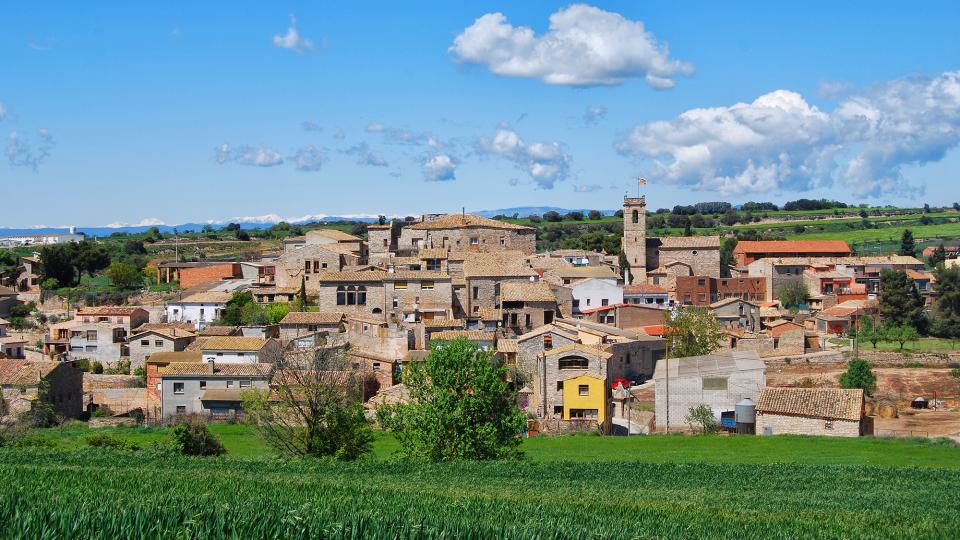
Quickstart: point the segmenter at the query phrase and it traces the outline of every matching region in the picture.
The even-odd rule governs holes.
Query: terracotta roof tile
[[[734,254],[765,253],[784,253],[802,254],[825,253],[853,253],[846,241],[840,240],[782,240],[760,241],[748,241],[744,240],[737,243],[734,249]]]
[[[344,314],[339,312],[289,312],[280,322],[281,325],[288,324],[312,324],[325,325],[336,324],[342,322],[344,318]]]
[[[757,413],[783,414],[835,419],[852,420],[860,420],[862,416],[864,393],[862,389],[801,388],[766,387],[761,390],[756,406]]]
[[[508,301],[550,302],[557,301],[548,283],[542,282],[514,281],[508,281],[501,284],[501,301]]]
[[[423,319],[422,322],[425,328],[442,328],[461,329],[465,327],[465,320],[459,319],[433,318],[435,319]]]
[[[258,351],[264,348],[270,340],[252,337],[233,336],[221,336],[214,337],[206,341],[202,346],[202,350],[248,351]]]
[[[664,288],[654,285],[646,283],[627,285],[623,287],[623,291],[624,295],[656,294],[668,294],[668,291]]]
[[[329,272],[323,273],[318,276],[317,280],[321,282],[382,282],[387,273],[385,271],[375,270],[368,271],[338,272]]]
[[[54,370],[64,364],[60,362],[48,361],[18,360],[5,359],[0,361],[0,384],[5,385],[37,385],[41,379],[46,377]]]
[[[98,315],[107,316],[130,316],[140,311],[146,311],[142,308],[133,306],[94,306],[80,309],[77,313],[78,316],[94,316]]]
[[[522,226],[469,214],[448,214],[432,220],[414,223],[406,227],[418,230],[456,229],[467,228],[486,228],[516,230],[528,230],[533,231],[533,227]]]
[[[179,362],[169,364],[160,370],[161,377],[166,376],[268,376],[273,368],[272,364],[250,363],[200,362],[196,363]]]
[[[692,236],[688,237],[659,237],[661,244],[660,249],[688,249],[692,248],[719,249],[720,245],[720,236]]]

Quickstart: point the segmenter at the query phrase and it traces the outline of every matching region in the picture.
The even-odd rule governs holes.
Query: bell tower
[[[630,267],[631,283],[646,283],[646,202],[643,196],[634,198],[625,196],[623,203],[623,216],[624,222],[623,229],[622,248]]]

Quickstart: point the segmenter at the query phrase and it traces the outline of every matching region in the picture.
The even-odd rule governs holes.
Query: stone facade
[[[647,258],[646,247],[646,204],[645,197],[634,198],[624,197],[623,206],[624,231],[622,242],[622,248],[630,267],[631,283],[642,283],[646,281]]]
[[[396,247],[398,251],[415,251],[421,249],[444,248],[457,251],[491,252],[513,250],[528,254],[535,253],[536,232],[534,228],[514,225],[472,215],[449,214],[406,225],[401,229]]]
[[[294,288],[298,290],[302,282],[306,285],[308,293],[315,294],[320,286],[318,276],[327,272],[337,272],[342,270],[344,266],[358,265],[360,261],[360,256],[340,248],[341,244],[307,244],[302,248],[284,253],[276,262],[276,284],[278,288]]]
[[[385,311],[392,315],[394,321],[415,322],[421,318],[453,318],[453,291],[450,277],[444,273],[421,271],[402,271],[386,275],[384,282],[384,295],[388,303]]]
[[[318,289],[318,303],[320,311],[329,312],[340,312],[350,315],[365,315],[385,318],[385,310],[389,308],[384,290],[384,283],[378,279],[372,278],[364,281],[324,281]],[[363,303],[349,304],[338,304],[338,290],[341,286],[345,289],[353,288],[350,292],[361,292],[361,286],[365,296]]]
[[[861,435],[861,421],[830,419],[793,415],[766,413],[758,412],[756,418],[756,435],[813,435],[824,436],[857,437]]]
[[[129,354],[131,365],[131,370],[142,367],[147,359],[153,354],[160,352],[176,352],[185,350],[188,345],[194,341],[195,337],[192,333],[188,335],[184,331],[180,337],[174,337],[151,331],[131,336],[129,343]]]

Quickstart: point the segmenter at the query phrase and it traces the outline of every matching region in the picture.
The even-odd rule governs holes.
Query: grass
[[[535,437],[524,439],[522,448],[529,462],[559,462],[630,461],[650,463],[667,463],[762,464],[785,463],[816,465],[870,465],[890,467],[905,466],[960,468],[960,448],[924,440],[865,438],[856,439],[788,436],[770,437],[698,437],[674,435],[670,436],[622,437],[580,436],[550,437]],[[80,449],[86,447],[85,437],[93,433],[105,433],[144,446],[168,436],[169,428],[152,428],[124,427],[91,429],[73,425],[69,427],[41,430],[40,436],[54,441],[59,449]],[[211,424],[211,430],[221,438],[231,458],[244,458],[273,455],[272,450],[253,427],[245,424]],[[378,433],[369,458],[375,460],[389,460],[399,449],[399,442],[390,434]]]
[[[807,232],[800,234],[790,234],[786,235],[788,239],[801,239],[810,240],[833,239],[845,240],[852,246],[856,244],[871,242],[890,242],[899,241],[904,229],[910,229],[917,240],[936,238],[950,239],[960,237],[960,223],[942,223],[942,224],[881,227],[877,229],[857,229],[822,232]]]
[[[933,337],[922,337],[918,342],[906,342],[901,352],[943,352],[956,350],[960,349],[960,341],[954,341]],[[870,343],[861,341],[860,345],[861,349],[885,351],[901,351],[899,343],[895,342],[878,342],[875,350]]]
[[[954,538],[960,536],[960,470],[783,464],[644,463],[617,461],[456,463],[296,461],[158,457],[120,451],[0,450],[0,537],[9,538],[469,538],[795,538],[799,537]],[[572,437],[578,444],[592,437]],[[668,442],[684,437],[661,437]]]

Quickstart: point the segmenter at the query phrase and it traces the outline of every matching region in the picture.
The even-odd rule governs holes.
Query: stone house
[[[202,356],[199,350],[195,350],[191,348],[187,350],[178,352],[161,352],[153,354],[145,363],[146,378],[145,415],[150,418],[157,418],[161,416],[161,403],[162,389],[161,378],[168,366],[175,363],[201,364]]]
[[[670,261],[668,263],[646,271],[648,283],[665,289],[669,292],[675,291],[677,279],[694,275],[694,271],[691,265],[682,261]],[[676,301],[682,301],[678,297]]]
[[[733,251],[734,262],[739,266],[745,266],[759,259],[768,258],[795,257],[846,257],[852,255],[852,250],[844,240],[791,240],[751,241],[743,240],[738,242]]]
[[[452,250],[482,252],[515,250],[529,255],[535,252],[536,229],[467,214],[449,214],[436,217],[424,218],[419,222],[407,224],[400,229],[396,245],[398,251],[408,250],[412,251],[427,248],[446,248]]]
[[[128,340],[129,355],[132,369],[143,366],[151,355],[161,352],[177,352],[185,350],[196,338],[196,334],[192,327],[186,328],[181,324],[175,323],[149,324],[141,326]]]
[[[393,252],[397,252],[397,241],[399,237],[399,225],[392,219],[389,223],[379,224],[370,224],[367,226],[368,242],[368,256],[370,264],[379,264]]]
[[[12,288],[0,285],[0,316],[8,316],[12,308],[18,304],[18,292]]]
[[[238,336],[220,336],[207,339],[200,347],[203,362],[211,362],[215,361],[219,364],[244,363],[272,363],[281,356],[281,349],[277,340]]]
[[[543,279],[548,282],[560,285],[570,285],[576,282],[588,279],[596,279],[605,281],[617,285],[621,278],[614,270],[607,266],[565,266],[544,270]]]
[[[310,347],[319,345],[330,333],[341,333],[345,331],[344,314],[340,312],[289,312],[280,322],[280,340],[282,345],[297,341],[299,347],[304,346],[301,341],[307,338],[314,338],[307,340],[311,343],[305,346]]]
[[[265,286],[247,288],[251,294],[255,302],[263,304],[282,303],[292,303],[297,300],[300,291],[300,287],[287,287]]]
[[[110,323],[123,326],[128,334],[134,329],[145,323],[149,322],[149,312],[143,308],[123,306],[97,306],[93,307],[86,307],[79,309],[74,318],[86,324],[91,323]]]
[[[208,417],[212,420],[222,420],[235,418],[242,413],[242,392],[250,390],[268,390],[272,366],[267,364],[251,364],[219,363],[210,361],[198,363],[184,362],[168,363],[160,374],[160,416],[165,419],[171,419],[177,416],[194,414]]]
[[[39,292],[40,285],[39,282],[38,270],[41,263],[38,253],[34,252],[33,256],[29,256],[21,257],[19,262],[21,271],[16,279],[14,289],[18,292]]]
[[[523,334],[543,325],[551,323],[559,317],[557,301],[550,285],[544,282],[516,281],[506,281],[501,286],[500,309],[502,329],[508,333],[515,335]]]
[[[176,301],[168,302],[166,306],[166,322],[185,322],[192,323],[196,329],[201,330],[220,318],[227,303],[233,296],[233,292],[223,291],[207,291],[193,294]]]
[[[127,325],[111,322],[99,322],[83,323],[79,318],[67,322],[50,325],[49,332],[44,341],[44,354],[59,354],[70,360],[85,359],[99,362],[107,366],[111,366],[118,362],[120,358],[129,355],[127,343],[128,329]]]
[[[710,304],[709,309],[725,328],[738,328],[753,332],[759,331],[761,327],[760,320],[760,306],[751,302],[738,298],[730,298]]]
[[[718,420],[722,412],[733,411],[736,403],[745,398],[756,400],[765,383],[765,365],[756,352],[718,352],[709,355],[671,359],[657,364],[654,375],[655,391],[656,425],[659,430],[667,427],[668,417],[671,429],[682,430],[687,427],[684,420],[690,409],[702,405],[709,406]]]
[[[319,276],[331,272],[340,272],[349,267],[355,267],[362,262],[361,256],[351,248],[349,244],[333,243],[307,244],[300,249],[286,252],[276,260],[276,287],[299,290],[301,283],[305,284],[309,294],[315,294],[320,286]]]
[[[376,351],[384,357],[399,360],[406,358],[408,351],[415,348],[415,337],[413,329],[400,328],[376,317],[369,317],[357,315],[348,315],[346,324],[347,340],[350,344],[351,349],[355,348],[370,351]]]
[[[675,286],[674,295],[677,301],[685,305],[708,305],[718,301],[733,298],[740,298],[753,302],[766,301],[766,279],[761,277],[752,277],[715,278],[707,276],[680,276],[675,278]]]
[[[387,273],[380,270],[329,272],[317,275],[318,291],[318,303],[320,312],[341,312],[347,315],[362,315],[385,319],[388,305],[384,289],[384,279]]]
[[[721,266],[720,259],[720,236],[692,236],[688,237],[671,237],[651,238],[647,239],[646,254],[646,269],[664,267],[677,262],[687,265],[691,270],[691,275],[715,277],[719,279]]]
[[[216,283],[226,279],[238,278],[242,276],[242,270],[239,262],[194,262],[164,261],[156,265],[156,279],[158,283],[169,283],[173,281],[178,281],[181,289],[184,290],[206,284]]]
[[[386,273],[383,278],[384,297],[388,302],[383,311],[389,315],[389,319],[398,322],[414,323],[425,319],[453,317],[453,290],[451,277],[446,272],[431,270],[403,270]]]
[[[854,437],[873,434],[872,421],[864,414],[864,393],[862,389],[804,388],[792,388],[766,387],[761,390],[756,405],[756,435],[808,435]]]
[[[0,418],[8,416],[15,417],[20,414],[31,410],[37,400],[42,400],[50,405],[56,413],[68,418],[79,418],[83,411],[83,373],[70,362],[39,361],[16,359],[6,359],[0,362]],[[45,392],[41,392],[43,386],[47,387]]]
[[[446,341],[453,341],[459,339],[465,339],[478,346],[483,349],[492,350],[496,350],[497,336],[496,332],[477,330],[447,330],[443,331],[430,333],[430,344]]]
[[[454,313],[454,317],[462,318],[479,314],[482,309],[500,309],[501,289],[504,283],[514,281],[530,282],[538,279],[537,273],[523,265],[522,260],[507,256],[494,256],[485,254],[481,256],[472,256],[465,259],[463,263],[463,270],[465,285],[463,291],[465,298],[458,298],[455,302],[465,308],[465,313]]]
[[[25,358],[25,354],[26,340],[8,335],[8,328],[10,323],[4,319],[0,318],[0,352],[8,359],[21,359]]]
[[[351,348],[347,353],[347,357],[352,363],[354,369],[361,371],[365,378],[364,393],[364,402],[382,389],[387,389],[395,384],[400,375],[401,360],[375,351],[358,348]]]

